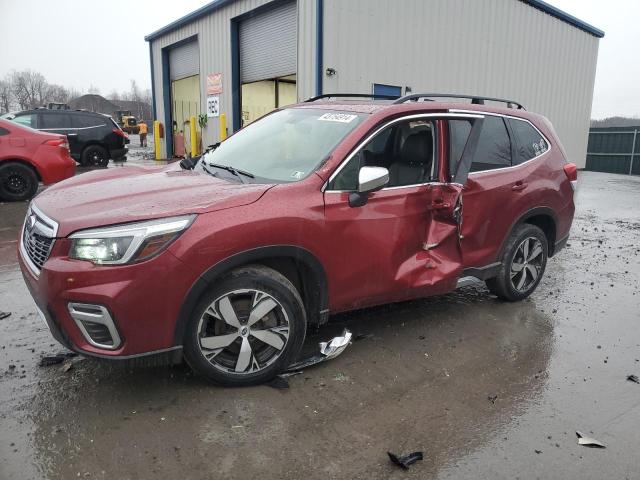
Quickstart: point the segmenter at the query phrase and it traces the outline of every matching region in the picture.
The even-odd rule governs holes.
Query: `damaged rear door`
[[[449,180],[448,118],[461,118],[462,114],[416,114],[386,123],[365,139],[333,174],[324,190],[326,228],[333,239],[325,254],[328,277],[333,279],[329,286],[330,308],[334,311],[441,293],[453,289],[462,271],[462,256],[460,246],[460,233],[462,214],[461,192],[465,177],[466,159],[472,155],[473,139],[471,134],[453,180]],[[357,192],[359,175],[364,167],[388,170],[390,180],[382,189],[361,195]],[[481,124],[482,116],[463,116]]]

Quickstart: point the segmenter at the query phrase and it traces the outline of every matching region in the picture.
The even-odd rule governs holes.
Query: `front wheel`
[[[527,298],[537,287],[545,271],[548,253],[548,243],[544,232],[536,225],[524,224],[516,227],[508,239],[501,267],[497,276],[486,281],[488,289],[500,298],[509,301],[517,301]]]
[[[31,199],[36,194],[38,187],[38,178],[33,169],[26,165],[19,163],[8,163],[0,164],[0,199],[11,201],[22,201]]]
[[[186,361],[197,373],[218,384],[229,386],[253,385],[265,382],[273,378],[296,359],[304,341],[306,330],[306,314],[300,295],[292,283],[277,271],[257,265],[244,267],[233,271],[205,294],[193,312],[185,333],[184,350]]]

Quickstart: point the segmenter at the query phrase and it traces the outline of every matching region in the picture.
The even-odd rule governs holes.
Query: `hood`
[[[39,209],[59,223],[58,237],[63,237],[79,229],[194,213],[205,213],[250,204],[256,201],[273,185],[241,184],[216,178],[203,172],[187,171],[173,165],[165,168],[151,167],[127,167],[96,171],[79,175],[52,186],[36,197],[34,202]]]

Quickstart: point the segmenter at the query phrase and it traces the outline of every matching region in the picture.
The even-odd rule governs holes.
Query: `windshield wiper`
[[[247,183],[242,176],[251,178],[255,178],[255,176],[248,172],[226,165],[212,163],[208,163],[207,166],[211,167],[218,168],[225,170],[231,173],[239,179],[243,184]],[[203,164],[204,166],[204,161]]]

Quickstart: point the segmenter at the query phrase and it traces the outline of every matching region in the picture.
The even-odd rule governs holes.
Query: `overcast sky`
[[[30,69],[42,72],[49,82],[70,86],[85,91],[93,84],[105,95],[114,90],[128,90],[132,77],[143,88],[150,88],[149,57],[148,44],[142,39],[145,35],[206,4],[208,0],[153,1],[146,0],[0,0],[0,78],[12,70]],[[597,118],[617,115],[640,116],[640,62],[637,48],[640,43],[640,29],[636,26],[640,15],[640,0],[546,0],[551,4],[605,31],[605,38],[601,39],[592,117]]]

